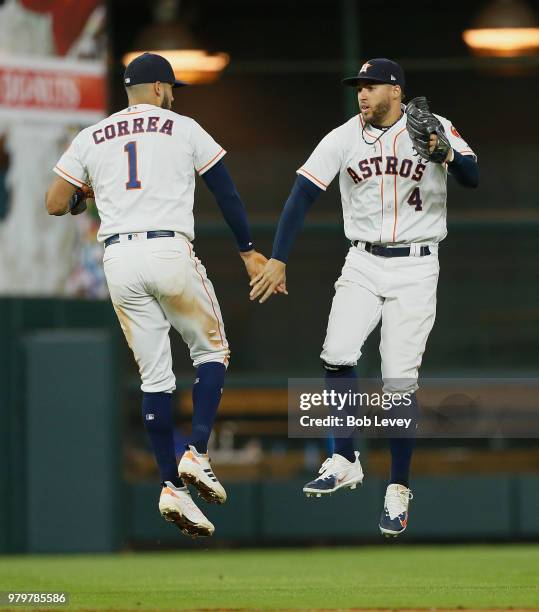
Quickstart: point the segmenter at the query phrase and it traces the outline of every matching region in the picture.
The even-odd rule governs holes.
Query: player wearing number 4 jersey
[[[139,367],[143,394],[142,415],[160,471],[162,487],[158,508],[165,519],[174,523],[185,533],[193,536],[213,534],[214,527],[192,500],[186,484],[193,484],[206,502],[225,503],[227,494],[211,469],[207,453],[207,445],[222,392],[229,351],[220,310],[213,287],[193,250],[194,226],[193,211],[195,171],[202,177],[214,195],[223,214],[234,234],[249,277],[254,277],[267,260],[254,250],[243,204],[221,160],[226,152],[194,120],[171,111],[172,89],[186,84],[176,80],[171,66],[164,57],[147,53],[136,58],[126,69],[124,80],[129,101],[129,107],[80,132],[54,169],[57,177],[48,191],[46,205],[50,214],[81,213],[92,185],[101,222],[97,238],[105,244],[104,267],[111,298],[121,326]],[[179,332],[188,346],[196,374],[193,390],[192,436],[181,445],[185,450],[178,465],[175,458],[171,393],[175,389],[169,335],[171,325]]]
[[[354,390],[356,365],[365,339],[382,320],[380,350],[385,393],[411,393],[410,416],[417,416],[415,394],[419,369],[429,333],[434,323],[438,274],[438,245],[446,235],[446,193],[448,172],[462,185],[474,188],[478,183],[478,171],[474,153],[448,120],[430,113],[425,98],[416,98],[406,108],[403,103],[404,73],[397,63],[382,57],[365,62],[357,76],[344,79],[343,84],[357,88],[360,113],[327,135],[297,172],[298,176],[280,219],[275,239],[272,257],[262,272],[252,282],[251,298],[265,301],[279,284],[285,282],[285,268],[294,238],[301,227],[305,214],[317,196],[339,175],[345,234],[351,244],[341,275],[337,281],[321,358],[326,372],[326,386],[343,390],[343,381]],[[412,436],[398,437],[390,437],[391,473],[379,525],[384,535],[397,535],[405,530],[408,520],[408,505],[412,496],[409,486],[409,470],[414,441]],[[334,454],[323,463],[318,477],[304,487],[304,493],[318,497],[345,488],[354,488],[363,480],[363,471],[351,437],[336,437]]]

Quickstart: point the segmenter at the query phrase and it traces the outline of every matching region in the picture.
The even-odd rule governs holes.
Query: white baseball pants
[[[355,366],[360,356],[363,344],[378,322],[382,319],[380,349],[382,376],[384,383],[384,392],[414,392],[417,388],[418,372],[428,337],[434,323],[436,310],[436,295],[439,267],[437,252],[421,257],[417,256],[386,258],[374,255],[356,247],[351,247],[346,258],[340,277],[337,281],[321,357],[327,364]]]
[[[191,243],[181,236],[146,239],[145,234],[135,234],[133,240],[124,240],[127,236],[121,236],[122,241],[106,247],[104,254],[104,270],[111,298],[122,329],[138,365],[142,382],[141,389],[146,392],[169,392],[175,390],[175,377],[173,373],[169,333],[171,326],[178,331],[189,348],[194,367],[203,363],[215,361],[228,365],[229,351],[220,310],[212,284],[207,277],[205,269],[195,255]]]

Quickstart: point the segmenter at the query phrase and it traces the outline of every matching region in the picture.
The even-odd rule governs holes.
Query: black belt
[[[373,244],[366,241],[364,248],[364,250],[374,255],[382,257],[405,257],[410,256],[411,247],[390,247],[378,244]],[[431,254],[429,246],[420,246],[419,256],[426,256]],[[352,241],[353,246],[357,246],[360,241]]]
[[[155,230],[146,232],[146,238],[149,239],[161,237],[175,237],[175,231],[163,230]],[[120,242],[120,237],[118,233],[106,239],[104,243],[105,248],[113,244]],[[127,234],[128,240],[131,240],[136,233]]]

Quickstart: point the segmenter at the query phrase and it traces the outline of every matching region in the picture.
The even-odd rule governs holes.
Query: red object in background
[[[19,117],[24,115],[58,120],[65,123],[77,119],[92,121],[97,120],[104,115],[106,107],[106,90],[105,67],[101,62],[75,61],[62,58],[39,58],[10,56],[6,58],[0,58],[0,116]]]
[[[53,33],[55,44],[57,54],[61,56],[66,54],[69,50],[71,46],[80,35],[89,17],[96,7],[101,4],[101,0],[19,0],[19,3],[26,9],[34,12],[51,14],[53,23]]]

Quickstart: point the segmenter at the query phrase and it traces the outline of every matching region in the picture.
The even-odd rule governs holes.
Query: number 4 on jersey
[[[415,187],[406,203],[410,204],[408,205],[415,206],[415,211],[422,211],[422,202],[420,194],[420,190],[419,187]]]
[[[137,145],[136,141],[131,141],[125,144],[124,149],[128,156],[128,180],[126,183],[126,190],[135,189],[141,189],[141,183],[138,179],[138,168],[137,149]]]

